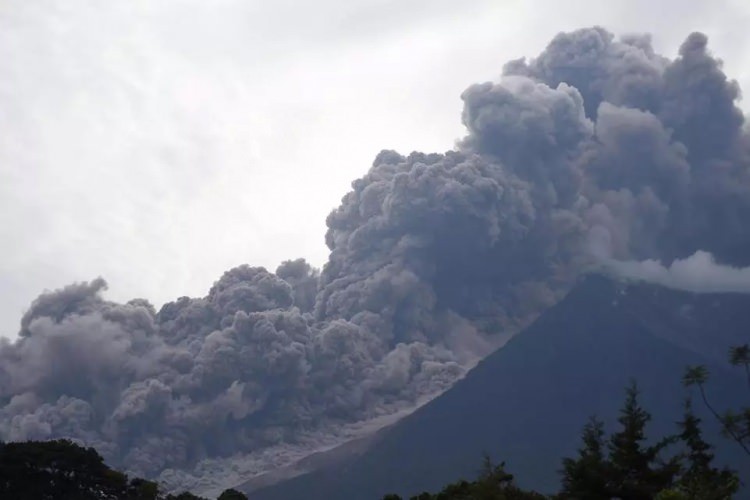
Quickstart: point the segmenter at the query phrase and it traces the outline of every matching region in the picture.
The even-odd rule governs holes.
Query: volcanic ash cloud
[[[648,36],[615,37],[599,27],[557,35],[537,58],[507,62],[499,81],[471,85],[462,95],[467,135],[445,154],[382,152],[327,219],[330,258],[320,273],[301,259],[283,263],[274,273],[250,265],[231,269],[201,298],[182,297],[156,311],[145,299],[119,304],[101,298],[107,284],[101,278],[40,295],[22,319],[18,340],[0,345],[0,440],[72,438],[98,448],[112,464],[153,478],[166,468],[189,468],[200,459],[256,452],[322,429],[397,412],[449,387],[503,336],[515,331],[560,297],[581,272],[600,259],[628,262],[651,261],[667,266],[696,255],[713,265],[750,266],[750,139],[737,103],[739,90],[707,48],[707,38],[698,32],[688,36],[674,60],[654,53]]]

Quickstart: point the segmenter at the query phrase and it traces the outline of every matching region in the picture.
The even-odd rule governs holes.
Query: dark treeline
[[[84,448],[68,440],[34,441],[11,443],[0,443],[0,498],[24,500],[208,500],[187,492],[176,494],[168,494],[161,491],[157,483],[140,478],[132,478],[107,466],[100,455],[92,448]],[[217,500],[247,500],[245,494],[229,488],[219,496]]]

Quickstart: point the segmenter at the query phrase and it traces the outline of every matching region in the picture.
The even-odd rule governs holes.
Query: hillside
[[[439,488],[444,483],[460,477],[474,477],[484,451],[497,460],[504,460],[523,486],[550,493],[557,488],[561,456],[573,453],[578,445],[581,427],[588,417],[595,413],[611,426],[629,380],[634,377],[643,391],[642,402],[655,416],[650,428],[654,436],[668,434],[679,417],[685,393],[679,381],[686,364],[707,364],[713,376],[708,388],[719,408],[738,399],[739,390],[746,391],[735,374],[727,369],[723,359],[729,344],[747,341],[743,335],[750,326],[750,294],[693,294],[640,284],[623,284],[601,276],[587,276],[564,299],[482,363],[446,393],[395,425],[359,457],[252,493],[253,500],[298,499],[375,499],[390,491],[406,495]],[[719,435],[716,426],[706,418],[707,436],[718,446],[720,459],[731,459],[736,468],[747,470],[747,465]]]

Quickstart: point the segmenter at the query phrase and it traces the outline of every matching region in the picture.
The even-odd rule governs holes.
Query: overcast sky
[[[244,263],[274,268],[282,260],[303,256],[317,266],[326,261],[325,217],[346,192],[351,181],[365,172],[379,149],[446,151],[462,133],[460,92],[473,82],[496,79],[505,60],[537,54],[555,33],[597,23],[618,33],[652,32],[656,49],[673,57],[683,38],[696,29],[708,33],[711,48],[724,59],[727,72],[750,89],[750,8],[741,0],[641,0],[603,1],[423,0],[298,1],[198,0],[1,0],[0,11],[0,335],[14,337],[22,312],[41,291],[102,276],[111,284],[107,296],[118,301],[143,296],[157,305],[182,295],[202,296],[225,269]]]

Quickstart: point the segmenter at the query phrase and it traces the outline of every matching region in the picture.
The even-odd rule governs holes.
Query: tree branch
[[[739,444],[742,449],[750,456],[750,449],[744,442],[741,436],[737,435],[731,427],[727,423],[725,419],[720,415],[718,413],[709,402],[706,396],[703,384],[698,384],[699,391],[702,399],[705,405],[722,426],[727,434],[735,441]]]

